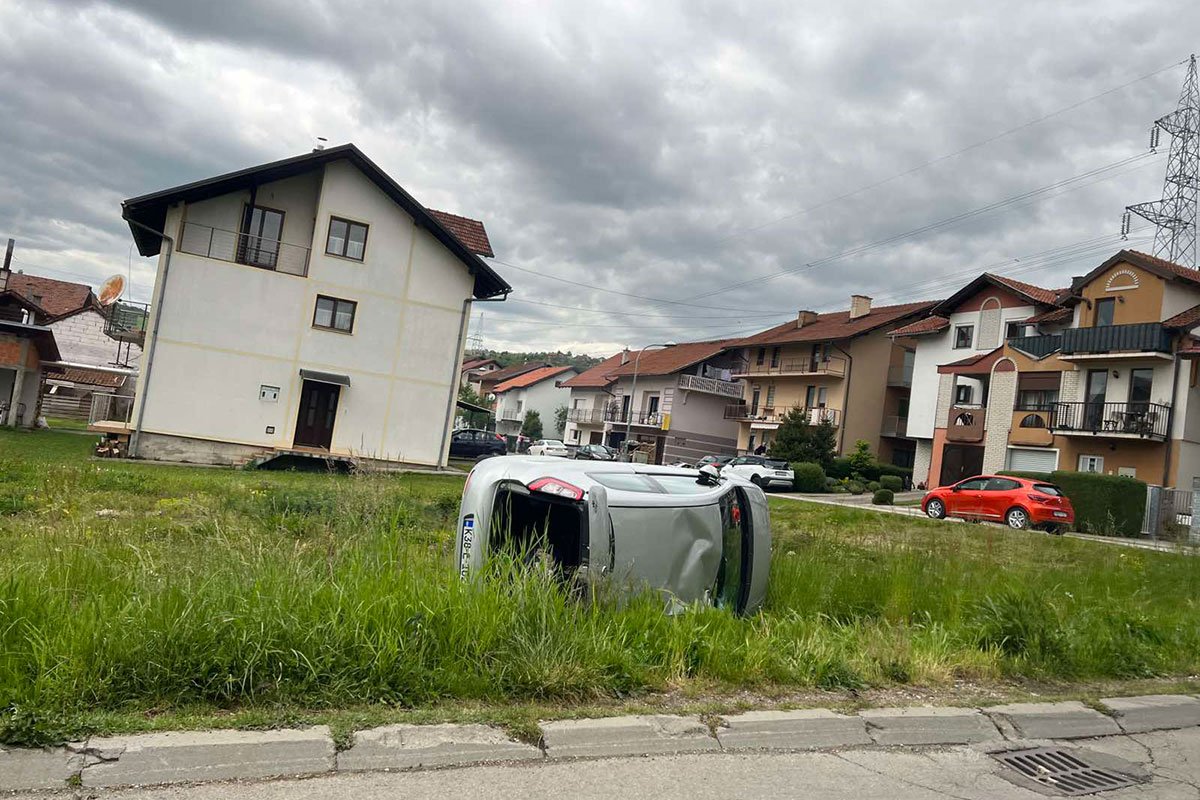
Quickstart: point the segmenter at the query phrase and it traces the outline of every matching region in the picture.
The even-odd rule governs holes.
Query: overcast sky
[[[804,309],[845,309],[851,292],[873,295],[877,304],[937,298],[985,268],[1056,287],[1117,251],[1123,206],[1160,197],[1167,137],[1157,156],[1146,151],[1151,123],[1175,107],[1188,53],[1200,48],[1200,5],[1192,0],[964,3],[630,2],[307,2],[299,0],[104,3],[0,0],[0,234],[17,238],[16,269],[91,283],[131,269],[134,297],[149,296],[155,261],[138,257],[119,214],[121,199],[310,150],[316,136],[356,144],[427,206],[482,219],[497,253],[496,268],[516,289],[508,303],[478,305],[472,327],[489,347],[537,350],[558,347],[605,356],[624,345],[712,338],[765,328]],[[1134,232],[1133,245],[1150,250],[1145,229]]]

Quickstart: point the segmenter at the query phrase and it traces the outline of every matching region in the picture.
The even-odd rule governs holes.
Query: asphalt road
[[[1001,778],[998,765],[979,748],[957,747],[920,750],[872,749],[769,755],[712,754],[465,768],[423,772],[342,774],[305,779],[114,791],[79,789],[32,797],[110,798],[114,800],[354,800],[525,798],[588,800],[603,798],[685,800],[729,800],[733,798],[814,798],[834,800],[1031,800],[1045,796]],[[1153,776],[1149,784],[1105,793],[1099,797],[1162,800],[1200,797],[1200,728],[1071,742],[1067,745],[1138,764]]]

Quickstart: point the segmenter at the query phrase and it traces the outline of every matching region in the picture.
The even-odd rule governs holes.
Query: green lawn
[[[895,690],[950,693],[965,685],[986,698],[1037,684],[1050,693],[1134,679],[1184,680],[1200,668],[1200,558],[1150,552],[991,527],[955,525],[786,500],[772,500],[775,543],[769,598],[762,614],[747,620],[706,608],[667,618],[652,596],[620,605],[570,600],[545,576],[500,574],[465,585],[452,572],[453,526],[462,477],[266,473],[90,460],[91,438],[65,433],[0,433],[0,743],[56,742],[90,732],[215,725],[252,726],[326,720],[343,731],[389,719],[478,719],[504,722],[520,732],[535,718],[655,705],[668,696],[695,707],[720,710],[756,697],[845,702]]]

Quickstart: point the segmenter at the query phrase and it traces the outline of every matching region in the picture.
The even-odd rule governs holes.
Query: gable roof
[[[636,352],[631,352],[628,362],[623,365],[619,364],[610,371],[609,375],[612,379],[634,374],[635,368],[639,376],[653,375],[658,376],[672,374],[718,354],[725,350],[736,340],[728,339],[676,344],[666,348],[642,351],[640,360]]]
[[[147,257],[158,254],[161,248],[161,236],[153,231],[161,231],[165,225],[168,206],[181,202],[191,203],[301,174],[335,161],[348,160],[412,217],[418,226],[427,230],[455,255],[475,278],[474,297],[487,298],[511,292],[512,288],[441,220],[423,206],[353,144],[344,144],[186,184],[124,200],[122,217],[127,220],[140,254]],[[478,228],[486,244],[486,233],[479,222]]]
[[[493,389],[493,393],[498,394],[514,389],[526,388],[559,375],[566,371],[573,371],[574,367],[566,366],[544,366],[532,370],[500,383]]]
[[[53,332],[49,327],[5,320],[0,320],[0,333],[11,334],[23,338],[28,338],[32,340],[36,348],[41,361],[58,361],[62,358]]]
[[[988,374],[996,362],[1003,356],[1003,347],[998,347],[990,351],[976,354],[948,364],[938,366],[937,370],[939,374],[966,374],[971,375]]]
[[[1123,249],[1084,276],[1075,280],[1071,290],[1077,290],[1120,262],[1126,262],[1132,264],[1167,280],[1182,280],[1193,285],[1200,286],[1200,271],[1154,256],[1134,250]],[[1071,301],[1078,302],[1079,298],[1072,296]]]
[[[888,335],[892,337],[917,336],[936,333],[946,329],[949,325],[949,319],[939,316],[929,316],[892,331]]]
[[[442,211],[431,209],[427,209],[430,215],[434,217],[469,249],[477,255],[488,257],[495,257],[484,225],[481,221]]]
[[[544,362],[529,362],[527,363],[517,364],[487,373],[481,376],[483,380],[491,382],[502,382],[515,376],[520,375],[535,369],[551,366]]]
[[[1033,305],[1055,305],[1059,303],[1067,290],[1047,289],[1000,275],[984,272],[969,282],[948,298],[940,302],[932,309],[932,313],[941,316],[947,316],[961,303],[978,292],[986,286],[991,286],[1012,292],[1029,301]]]
[[[461,371],[464,372],[484,366],[488,364],[493,364],[497,362],[492,358],[484,358],[482,359],[474,359],[463,363],[461,367]]]
[[[576,388],[603,388],[614,380],[611,374],[613,370],[621,365],[621,359],[625,355],[625,351],[617,353],[585,371],[563,382],[563,387]]]
[[[88,308],[100,308],[90,286],[84,284],[64,281],[18,272],[14,272],[9,275],[7,290],[20,296],[35,304],[53,319],[60,318]]]
[[[812,341],[823,341],[845,339],[864,334],[883,326],[892,325],[908,317],[926,313],[935,305],[936,301],[924,301],[897,305],[872,308],[869,313],[851,320],[849,310],[819,314],[815,321],[798,328],[795,319],[748,337],[733,341],[733,346],[740,347]]]

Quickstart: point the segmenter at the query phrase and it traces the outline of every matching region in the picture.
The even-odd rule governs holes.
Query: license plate
[[[787,477],[787,473],[784,471],[776,471],[775,474],[778,477]]]
[[[1065,518],[1068,516],[1066,512],[1058,511],[1054,511],[1053,513],[1055,517],[1060,518]]]

